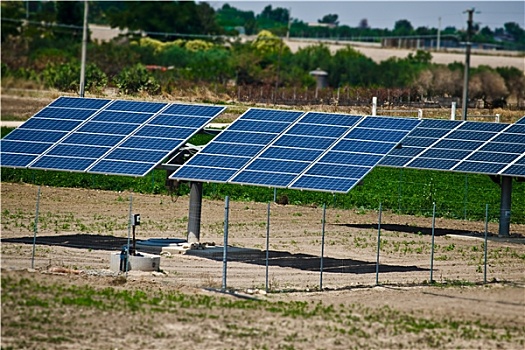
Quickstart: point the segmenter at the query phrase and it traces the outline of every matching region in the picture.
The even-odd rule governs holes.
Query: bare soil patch
[[[269,266],[270,294],[255,293],[255,297],[265,301],[238,305],[238,299],[202,289],[221,287],[222,259],[173,254],[161,257],[161,273],[130,272],[127,280],[109,271],[109,255],[127,242],[130,193],[77,189],[42,187],[34,272],[30,272],[37,186],[23,184],[1,183],[2,218],[2,348],[120,348],[257,349],[439,348],[523,348],[525,337],[525,225],[512,225],[509,240],[496,237],[497,223],[490,223],[489,230],[487,285],[483,285],[483,223],[443,219],[436,220],[434,276],[437,286],[429,286],[431,218],[416,217],[383,213],[381,238],[379,287],[375,287],[375,263],[377,243],[377,211],[328,209],[323,281],[324,292],[319,292],[322,208],[271,205],[270,261]],[[259,254],[234,258],[228,262],[228,288],[244,293],[264,289],[265,279],[266,203],[230,202],[229,244],[259,250]],[[139,239],[154,237],[185,238],[189,198],[133,194],[133,212],[141,213],[142,221],[136,232]],[[224,205],[222,201],[203,200],[201,241],[223,244]],[[113,296],[124,291],[145,293],[137,311],[132,306],[135,295]]]

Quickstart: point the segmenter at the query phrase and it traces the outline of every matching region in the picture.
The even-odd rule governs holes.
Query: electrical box
[[[140,214],[134,214],[132,218],[132,226],[139,226],[140,224]]]

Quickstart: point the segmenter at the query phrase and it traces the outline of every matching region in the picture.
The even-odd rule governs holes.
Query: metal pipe
[[[125,268],[126,276],[127,278],[128,272],[129,259],[130,245],[130,236],[132,224],[133,217],[132,210],[132,200],[133,202],[132,194],[130,194],[129,217],[128,224],[128,228],[127,247],[125,261]]]
[[[227,257],[228,235],[228,231],[229,209],[229,196],[225,196],[225,203],[224,226],[224,235],[223,258],[223,266],[222,291],[226,291],[227,285]]]
[[[323,288],[323,278],[324,258],[324,254],[325,234],[325,224],[326,208],[326,204],[323,204],[322,226],[322,239],[320,265],[320,290],[324,289]]]
[[[376,267],[376,285],[379,285],[379,278],[378,280],[379,272],[379,268],[380,248],[381,225],[382,215],[382,205],[380,202],[379,207],[378,225],[378,229],[377,248]]]
[[[39,186],[37,194],[36,205],[36,209],[34,227],[33,247],[32,254],[31,264],[31,268],[34,269],[34,261],[36,249],[36,238],[38,230],[39,207],[40,196],[41,192],[41,186]]]
[[[487,283],[487,253],[488,233],[488,218],[489,204],[486,204],[485,219],[485,226],[484,245],[484,283]]]
[[[270,203],[268,203],[267,208],[267,222],[266,229],[267,227],[266,234],[266,261],[265,282],[265,290],[268,294],[269,288],[269,273],[268,275],[269,269],[269,245],[270,225]]]
[[[431,248],[430,269],[430,279],[429,283],[431,284],[434,283],[433,278],[433,270],[434,252],[435,246],[434,242],[435,240],[435,223],[436,209],[436,205],[434,201],[433,203],[433,213],[432,218],[431,239]]]

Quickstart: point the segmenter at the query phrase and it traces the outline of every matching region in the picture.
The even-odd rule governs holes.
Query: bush
[[[48,64],[41,74],[44,82],[47,86],[55,88],[62,91],[78,91],[80,84],[80,65],[73,63],[67,63],[59,65],[53,64]],[[106,74],[100,70],[97,66],[93,64],[86,65],[85,80],[85,90],[94,92],[99,91],[107,85],[108,80]]]
[[[145,92],[151,94],[155,94],[159,93],[160,89],[159,85],[154,78],[150,74],[144,65],[138,64],[132,67],[123,69],[117,76],[115,79],[115,82],[121,93],[128,94],[135,94],[141,92]]]

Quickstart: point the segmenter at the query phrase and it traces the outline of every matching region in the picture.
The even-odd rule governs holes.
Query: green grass
[[[382,204],[383,209],[405,214],[424,216],[431,216],[433,204],[435,201],[437,216],[473,220],[483,220],[485,215],[485,205],[489,204],[489,221],[499,219],[500,187],[484,175],[377,167],[364,179],[362,186],[358,186],[345,195],[306,191],[286,190],[278,189],[278,196],[287,196],[290,204],[299,205],[321,205],[325,202],[329,207],[365,210],[376,209]],[[166,171],[155,170],[146,176],[137,178],[122,176],[111,176],[91,174],[2,168],[2,182],[19,182],[58,187],[73,187],[120,191],[132,190],[139,193],[168,194],[165,187]],[[264,202],[273,201],[273,188],[222,184],[205,183],[203,190],[205,198],[222,199],[227,195],[233,200]],[[511,222],[516,223],[525,223],[525,182],[514,181],[513,185]],[[213,135],[196,135],[189,142],[195,145],[205,144],[212,139]],[[176,195],[186,195],[190,192],[188,186],[179,186]],[[11,129],[2,128],[2,137]]]
[[[419,341],[422,347],[441,348],[444,339],[461,339],[465,341],[476,339],[496,340],[500,342],[519,341],[525,329],[522,325],[504,326],[473,321],[404,312],[387,306],[370,308],[359,304],[334,305],[316,301],[259,301],[229,298],[211,294],[188,294],[173,290],[168,292],[156,289],[138,290],[47,282],[40,283],[28,278],[14,278],[2,275],[2,305],[17,310],[17,314],[25,317],[12,318],[12,313],[2,320],[3,334],[16,334],[19,329],[44,330],[51,326],[57,334],[43,339],[31,339],[44,347],[50,343],[64,343],[75,341],[67,336],[71,334],[67,324],[58,324],[53,315],[63,313],[80,315],[86,313],[139,315],[145,320],[156,314],[171,316],[178,314],[177,322],[183,324],[194,324],[206,319],[216,319],[218,324],[225,324],[221,336],[237,338],[251,337],[257,335],[270,339],[279,332],[280,324],[291,324],[297,320],[314,324],[317,329],[334,339],[339,336],[350,337],[363,345],[370,341],[379,341],[374,347],[385,347],[375,335],[378,326],[382,331],[383,336],[394,337],[405,334]],[[282,339],[290,346],[307,340],[308,334],[296,334],[292,331]],[[462,288],[470,284],[460,283],[448,283],[445,287]],[[260,317],[272,321],[259,323],[255,320]],[[247,316],[245,321],[238,319],[239,312]],[[166,335],[161,332],[152,336],[159,339]]]

